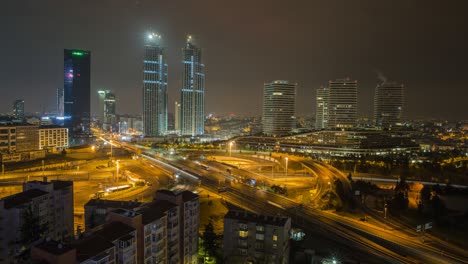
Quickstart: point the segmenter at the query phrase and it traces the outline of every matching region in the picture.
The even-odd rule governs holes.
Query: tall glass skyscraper
[[[167,131],[167,100],[167,88],[168,68],[164,48],[161,47],[161,36],[157,34],[152,33],[147,36],[146,43],[144,47],[144,63],[143,86],[143,117],[144,135],[148,137],[163,136]]]
[[[263,104],[262,125],[263,133],[269,135],[284,135],[292,132],[293,129],[296,128],[296,88],[297,84],[282,80],[277,80],[270,83],[265,83],[263,93]]]
[[[343,79],[338,79],[329,81],[329,85],[328,114],[328,128],[352,128],[356,126],[357,122],[357,80]]]
[[[375,90],[374,103],[374,117],[375,125],[379,127],[388,128],[393,126],[400,125],[403,110],[404,98],[404,85],[397,83],[390,82],[386,82],[376,86]]]
[[[75,144],[80,143],[76,140],[79,138],[89,137],[90,133],[90,93],[91,89],[90,84],[90,71],[91,55],[90,51],[64,49],[64,114],[65,120],[64,125],[69,128],[69,135],[72,139],[70,144]]]
[[[13,104],[13,112],[15,117],[18,118],[23,119],[24,117],[25,111],[24,104],[24,100],[22,99],[17,99],[19,100],[15,100]]]
[[[204,65],[202,62],[202,50],[193,43],[193,38],[188,35],[185,49],[183,47],[183,72],[181,96],[180,133],[183,135],[195,136],[204,134],[204,128],[205,114],[204,110],[205,88],[205,80]]]
[[[328,128],[328,111],[329,93],[329,89],[325,87],[320,87],[316,92],[316,124],[315,128],[319,130],[320,129],[324,129]]]

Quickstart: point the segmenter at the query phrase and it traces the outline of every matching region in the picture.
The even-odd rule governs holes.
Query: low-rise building
[[[57,126],[44,126],[39,128],[39,149],[43,149],[52,152],[59,151],[68,148],[69,144],[68,139],[68,128]]]
[[[289,242],[291,226],[291,219],[286,217],[269,216],[253,214],[247,212],[229,211],[224,218],[223,248],[225,263],[268,263],[287,264],[289,260],[289,256],[290,246]]]

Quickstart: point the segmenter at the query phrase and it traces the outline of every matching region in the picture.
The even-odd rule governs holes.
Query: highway
[[[468,263],[466,251],[449,252],[441,251],[437,246],[421,243],[418,238],[406,236],[397,232],[370,225],[354,219],[344,218],[335,214],[302,205],[286,198],[269,192],[265,192],[243,184],[232,183],[223,197],[229,202],[254,212],[274,215],[278,214],[291,216],[295,224],[307,231],[316,232],[317,228],[335,237],[337,241],[343,243],[343,239],[347,245],[355,248],[359,251],[370,251],[374,257],[386,263]],[[214,169],[207,171],[187,161],[174,161],[170,162],[149,157],[156,166],[161,166],[168,170],[175,172],[183,170],[182,176],[187,177],[187,181],[197,182],[197,178],[201,179],[201,184],[215,192],[220,186],[220,179],[224,171]],[[313,166],[317,173],[326,175],[325,179],[338,178],[343,181],[347,181],[346,177],[336,169],[329,169],[325,164],[314,164],[306,162],[309,166]],[[328,169],[327,173],[323,172]]]
[[[300,226],[306,231],[316,232],[318,229],[334,237],[337,242],[356,249],[356,254],[360,254],[364,251],[370,254],[381,263],[468,263],[468,252],[462,249],[447,251],[443,250],[435,243],[430,245],[422,243],[418,237],[409,236],[403,232],[399,232],[395,229],[391,230],[368,224],[355,219],[347,218],[329,212],[318,210],[307,205],[303,205],[278,195],[245,185],[231,182],[231,186],[222,195],[227,201],[252,212],[276,215],[277,214],[286,215],[292,217],[294,224]],[[152,154],[148,153],[147,158],[156,165],[172,173],[179,172],[189,183],[200,184],[213,191],[217,191],[220,186],[225,170],[219,169],[205,170],[191,162],[182,160],[176,161],[169,161],[159,158],[155,159]],[[297,162],[301,162],[306,166],[316,175],[321,177],[320,186],[321,192],[327,189],[328,182],[338,178],[342,182],[346,191],[351,191],[350,185],[345,175],[338,170],[326,164],[298,158]]]

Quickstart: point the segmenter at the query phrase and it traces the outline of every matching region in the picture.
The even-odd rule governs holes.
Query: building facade
[[[258,215],[246,212],[230,211],[224,217],[223,247],[225,263],[229,264],[246,263],[270,263],[285,264],[289,263],[289,257],[290,247],[289,243],[291,226],[291,219],[282,217]]]
[[[402,84],[391,82],[386,82],[376,86],[374,100],[374,118],[375,126],[380,127],[386,128],[390,128],[401,124],[401,120],[403,111],[404,101],[404,85]]]
[[[89,137],[90,131],[90,121],[91,117],[90,112],[90,98],[91,85],[90,81],[91,55],[91,51],[64,49],[64,112],[65,120],[64,124],[69,130],[69,135],[73,140],[72,144],[79,144],[82,138]]]
[[[5,125],[0,125],[0,161],[4,163],[11,162],[15,162],[33,160],[45,157],[45,151],[39,149],[39,128],[37,125],[21,124],[13,125],[15,124],[7,124]]]
[[[329,91],[329,89],[325,87],[320,87],[320,88],[316,90],[316,123],[315,128],[318,130],[324,129],[328,128],[328,118],[329,120],[328,113]]]
[[[180,110],[180,131],[181,135],[193,136],[202,135],[204,134],[205,111],[205,80],[204,65],[202,62],[202,50],[194,44],[194,40],[191,36],[187,36],[186,47],[182,49],[183,55],[183,69]]]
[[[143,116],[144,136],[151,137],[161,136],[165,134],[167,130],[167,89],[168,67],[164,48],[161,47],[161,36],[157,34],[152,33],[147,36],[146,43],[144,47],[143,76]]]
[[[180,263],[187,264],[194,264],[198,263],[198,248],[200,212],[199,207],[199,199],[197,195],[189,191],[175,192],[164,190],[158,190],[156,193],[156,201],[168,201],[179,206],[179,218],[177,223],[172,223],[173,228],[178,228],[179,236],[179,255]]]
[[[329,88],[328,115],[328,127],[333,129],[334,128],[352,128],[356,126],[357,122],[357,81],[348,79],[338,79],[336,80],[330,80],[328,90]]]
[[[34,181],[24,183],[22,192],[0,199],[0,241],[0,263],[13,263],[34,243],[38,241],[43,237],[47,237],[59,241],[65,241],[69,240],[73,237],[74,233],[73,196],[73,182],[65,181],[57,181],[47,182],[46,180],[43,182]]]
[[[44,181],[30,181],[23,184],[23,191],[34,190],[40,190],[48,193],[52,196],[52,201],[51,222],[50,220],[51,229],[48,236],[59,241],[70,240],[74,235],[74,204],[73,181],[61,181],[57,180],[49,181],[49,183],[45,177]]]
[[[263,93],[263,110],[262,121],[263,133],[267,135],[273,135],[273,136],[289,134],[296,126],[296,90],[297,84],[281,80],[277,80],[270,83],[265,83]]]
[[[39,149],[49,150],[47,151],[54,152],[59,151],[69,147],[69,143],[68,142],[69,138],[68,133],[68,128],[61,127],[57,126],[45,126],[39,128]]]

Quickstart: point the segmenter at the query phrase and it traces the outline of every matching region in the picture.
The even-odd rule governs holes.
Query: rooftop
[[[112,212],[117,214],[122,215],[126,217],[132,217],[130,218],[136,217],[136,216],[141,214],[141,213],[133,211],[134,210],[130,210],[119,208],[118,209],[112,210]]]
[[[139,213],[143,214],[142,223],[146,225],[164,216],[169,209],[177,207],[177,205],[165,200],[158,200],[149,204],[145,207],[138,211]]]
[[[160,193],[166,195],[174,196],[174,197],[178,196],[182,196],[182,198],[184,202],[192,200],[198,198],[198,195],[193,193],[193,192],[185,190],[183,191],[178,192],[174,192],[169,190],[164,189],[162,190],[158,190],[157,193]]]
[[[119,222],[112,222],[105,224],[102,229],[96,232],[95,231],[95,235],[99,236],[109,241],[114,241],[118,239],[126,236],[131,232],[135,231],[135,229],[123,223]]]
[[[272,216],[254,214],[249,212],[243,211],[245,212],[237,211],[230,211],[225,215],[224,219],[232,219],[241,221],[258,223],[262,224],[278,226],[284,226],[289,219],[288,217]]]
[[[9,196],[3,198],[4,204],[5,209],[10,209],[30,202],[32,199],[48,194],[48,192],[36,189],[32,189],[20,193]]]
[[[77,258],[78,262],[82,262],[83,261],[91,258],[100,254],[105,251],[114,247],[114,244],[101,237],[97,236],[91,236],[78,241],[73,245],[76,247],[77,253]]]
[[[47,240],[48,239],[45,240],[39,244],[35,245],[35,247],[42,250],[54,255],[61,255],[69,251],[74,250],[74,248],[68,245],[63,244],[59,242],[52,240]]]
[[[87,206],[95,206],[99,208],[114,208],[133,209],[141,206],[142,204],[141,202],[129,201],[119,201],[113,200],[95,199],[91,199],[85,204],[85,208]]]
[[[27,183],[38,184],[42,185],[46,185],[53,184],[53,186],[54,190],[58,190],[71,186],[73,186],[73,181],[69,181],[53,180],[48,182],[46,181],[41,181],[36,180],[32,181],[28,181]]]

